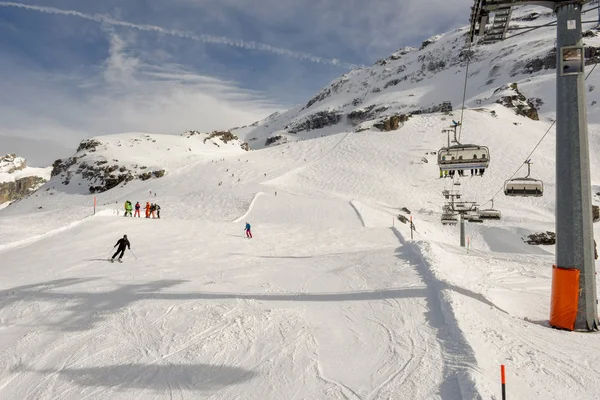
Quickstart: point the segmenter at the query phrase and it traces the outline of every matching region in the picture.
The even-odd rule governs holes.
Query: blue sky
[[[0,153],[18,150],[40,140],[50,141],[59,146],[74,149],[81,138],[94,135],[134,131],[176,134],[188,129],[209,130],[243,125],[306,100],[323,86],[356,65],[369,65],[399,48],[409,45],[418,46],[424,39],[466,24],[472,0],[429,0],[425,9],[419,0],[267,0],[31,0],[19,2],[0,2],[0,72],[2,79],[0,94]]]

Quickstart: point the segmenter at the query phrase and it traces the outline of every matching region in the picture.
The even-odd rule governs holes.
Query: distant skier
[[[251,239],[252,238],[251,227],[251,226],[247,221],[245,227],[246,237]]]
[[[124,254],[126,248],[130,248],[130,243],[127,238],[127,235],[124,235],[123,238],[119,239],[117,243],[113,246],[113,248],[118,246],[118,248],[114,255],[112,257],[110,262],[114,262],[115,256],[119,255],[118,261],[122,263],[122,258]]]
[[[128,217],[126,216],[132,217],[132,208],[133,208],[131,203],[128,199],[125,203],[125,215],[123,216]]]
[[[140,215],[140,211],[141,207],[139,202],[136,202],[135,209],[134,218],[136,215],[139,219]]]

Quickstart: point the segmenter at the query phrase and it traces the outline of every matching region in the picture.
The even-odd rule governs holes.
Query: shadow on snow
[[[19,302],[54,302],[64,305],[65,317],[57,322],[50,322],[46,325],[68,331],[80,331],[93,328],[95,324],[101,322],[111,314],[131,305],[136,302],[147,300],[183,301],[196,300],[246,300],[292,302],[334,302],[357,301],[374,301],[388,299],[427,297],[427,288],[421,287],[413,287],[365,291],[321,293],[238,293],[204,292],[194,292],[182,293],[166,292],[162,291],[188,281],[182,280],[162,280],[145,283],[120,285],[113,290],[100,292],[57,290],[70,286],[91,281],[99,278],[93,278],[81,279],[64,279],[17,287],[0,291],[0,309]]]
[[[217,390],[222,388],[249,380],[255,376],[254,372],[242,368],[229,366],[202,364],[158,364],[154,365],[134,364],[81,368],[47,369],[33,369],[21,368],[20,371],[25,371],[48,375],[58,374],[62,379],[80,386],[93,387],[106,387],[113,388],[117,391],[122,388],[130,388],[147,389],[157,391],[172,390],[205,391]]]

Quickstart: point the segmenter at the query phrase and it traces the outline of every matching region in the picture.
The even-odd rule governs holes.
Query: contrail
[[[325,58],[305,53],[277,47],[262,43],[251,41],[235,40],[225,37],[201,34],[200,35],[189,32],[164,28],[160,26],[144,24],[137,24],[125,21],[118,20],[108,16],[99,14],[88,14],[73,10],[66,10],[53,7],[38,6],[12,2],[0,1],[0,6],[18,8],[45,13],[51,14],[72,16],[113,26],[125,27],[141,31],[154,32],[187,39],[203,43],[218,44],[252,50],[267,52],[321,64],[338,66],[342,68],[353,69],[362,67],[362,65],[353,64],[334,59]]]

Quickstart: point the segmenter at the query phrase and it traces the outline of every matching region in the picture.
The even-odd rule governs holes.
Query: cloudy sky
[[[243,125],[306,100],[324,85],[354,66],[368,65],[405,45],[417,46],[426,38],[466,24],[472,0],[313,0],[25,0],[21,2],[0,2],[0,153],[19,152],[33,159],[34,164],[43,164],[56,157],[68,155],[82,138],[94,135],[134,131],[177,134],[189,129],[209,130]]]

